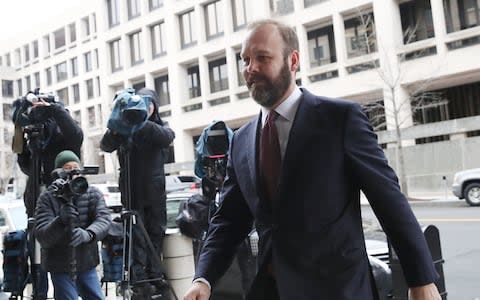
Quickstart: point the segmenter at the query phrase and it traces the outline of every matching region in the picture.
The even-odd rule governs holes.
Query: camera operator
[[[55,299],[69,300],[78,299],[78,294],[84,299],[92,300],[97,299],[104,299],[99,279],[95,268],[99,263],[99,255],[97,242],[105,237],[111,222],[110,214],[101,192],[96,187],[90,187],[81,193],[73,192],[73,180],[65,182],[60,180],[60,185],[56,180],[40,195],[35,212],[36,221],[35,226],[35,233],[42,247],[42,267],[51,274]],[[55,167],[67,173],[80,169],[80,160],[74,152],[66,150],[59,153],[55,160]],[[73,280],[71,272],[72,259],[74,259],[76,282]],[[68,192],[58,193],[61,189],[68,189]],[[74,251],[74,257],[70,257],[70,251]]]
[[[25,97],[18,99],[13,103],[14,110],[13,121],[21,131],[20,136],[15,136],[14,141],[21,142],[20,147],[21,151],[18,155],[17,161],[21,169],[28,177],[24,195],[24,202],[29,219],[34,217],[36,198],[39,194],[39,185],[48,186],[52,181],[51,173],[54,168],[54,160],[57,154],[64,149],[70,149],[80,156],[80,150],[83,140],[83,133],[80,127],[60,102],[55,102],[53,97],[38,98],[34,93],[30,93]],[[47,298],[48,284],[46,271],[36,270],[38,266],[34,260],[34,239],[30,237],[28,241],[29,247],[33,288],[33,300],[43,300]],[[34,155],[40,162],[37,170],[34,165]]]
[[[144,95],[152,97],[148,110],[148,118],[144,126],[133,134],[131,138],[131,146],[128,150],[129,159],[131,184],[130,188],[131,194],[131,209],[135,210],[142,219],[146,230],[160,258],[161,256],[163,239],[166,228],[166,206],[165,183],[164,164],[166,157],[166,150],[175,137],[173,130],[165,123],[161,119],[158,113],[158,108],[160,101],[158,94],[152,90],[144,88],[137,92],[137,95]],[[134,237],[131,269],[133,282],[146,279],[162,278],[163,276],[155,266],[154,261],[147,251],[147,244],[138,226],[133,226]],[[122,202],[125,208],[125,180],[126,168],[125,163],[126,149],[121,146],[127,143],[128,137],[108,129],[101,141],[101,150],[108,152],[117,151],[121,167],[119,184],[122,194]],[[163,286],[157,281],[152,281],[155,285],[145,284],[133,285],[134,299],[149,299],[148,294],[162,291]]]

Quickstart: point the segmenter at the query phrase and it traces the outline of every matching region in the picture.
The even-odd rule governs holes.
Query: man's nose
[[[246,67],[246,72],[249,73],[253,73],[258,72],[258,63],[254,60],[250,60],[248,65]]]

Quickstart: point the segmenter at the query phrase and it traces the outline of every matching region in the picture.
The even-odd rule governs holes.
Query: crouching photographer
[[[144,88],[136,92],[132,89],[128,89],[118,92],[114,100],[114,108],[107,124],[108,129],[102,138],[100,146],[103,151],[110,152],[117,150],[120,164],[120,173],[119,184],[124,210],[132,210],[141,220],[144,225],[147,237],[138,225],[133,225],[133,232],[131,272],[133,285],[133,299],[150,299],[151,294],[161,294],[165,297],[164,282],[156,280],[163,277],[161,270],[155,263],[155,257],[162,257],[162,245],[166,227],[166,204],[164,163],[166,159],[166,151],[175,136],[174,131],[160,117],[158,110],[160,99],[156,91]],[[156,253],[149,253],[149,244],[146,238],[150,239]]]
[[[91,174],[87,168],[81,170],[79,157],[72,151],[66,150],[59,153],[55,159],[55,166],[54,177],[58,177],[39,197],[35,211],[35,234],[41,246],[42,267],[51,274],[51,278],[54,288],[54,299],[77,300],[79,295],[84,299],[104,299],[101,288],[100,281],[95,268],[99,263],[99,254],[97,242],[105,237],[111,222],[111,218],[102,194],[97,188],[88,186],[88,182],[82,174]]]

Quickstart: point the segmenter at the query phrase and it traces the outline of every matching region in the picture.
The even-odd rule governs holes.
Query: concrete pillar
[[[443,4],[443,0],[431,0],[431,5],[433,22],[436,42],[437,52],[441,57],[445,56],[447,51],[447,47],[445,41],[446,36],[447,34],[447,30],[446,26],[444,9]]]
[[[334,39],[336,51],[337,62],[339,77],[344,77],[348,75],[345,68],[347,58],[347,54],[345,38],[345,30],[343,16],[339,12],[335,12],[332,17],[333,17],[333,21]]]

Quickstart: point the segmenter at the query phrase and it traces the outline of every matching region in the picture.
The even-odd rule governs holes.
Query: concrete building
[[[176,132],[170,172],[192,173],[195,139],[212,120],[223,120],[235,130],[259,112],[259,108],[250,97],[241,75],[242,61],[239,54],[247,23],[258,18],[275,17],[295,27],[300,39],[301,63],[296,82],[317,94],[354,100],[364,105],[392,166],[398,168],[395,128],[400,125],[409,187],[411,192],[424,192],[441,189],[457,170],[480,166],[480,159],[476,151],[480,143],[480,63],[476,58],[480,52],[480,2],[464,0],[427,0],[407,1],[385,0],[216,0],[103,0],[92,2],[69,12],[45,27],[40,26],[31,33],[19,36],[16,41],[0,46],[0,78],[2,82],[2,141],[0,161],[1,170],[6,170],[8,165],[12,127],[9,116],[13,100],[35,87],[54,92],[67,104],[75,119],[80,122],[85,133],[83,152],[85,164],[100,164],[103,179],[113,179],[118,165],[115,156],[99,151],[99,142],[105,130],[115,92],[126,87],[140,88],[145,86],[156,90],[162,98],[161,114]]]

